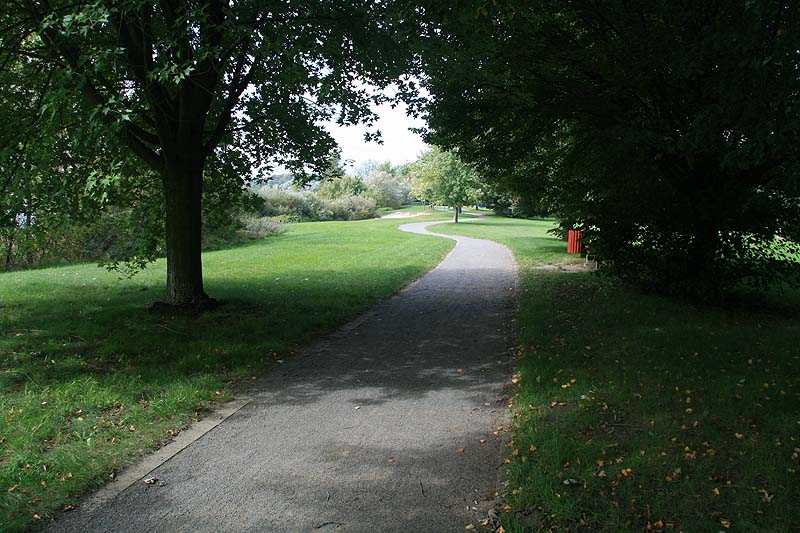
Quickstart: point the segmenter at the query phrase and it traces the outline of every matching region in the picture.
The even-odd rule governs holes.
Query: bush
[[[278,220],[268,217],[259,217],[251,215],[245,215],[240,218],[240,223],[242,227],[240,231],[243,236],[249,239],[259,239],[282,234],[286,231],[285,225]]]
[[[367,190],[367,195],[382,207],[390,207],[394,209],[398,209],[404,204],[410,202],[412,195],[410,182],[404,176],[397,176],[385,171],[376,171],[369,176],[366,180]]]
[[[336,220],[361,220],[375,218],[378,216],[376,203],[373,199],[362,196],[349,196],[337,199],[330,202]]]
[[[346,196],[334,199],[324,198],[310,191],[294,191],[263,188],[254,191],[261,203],[256,208],[256,216],[261,217],[273,217],[285,222],[344,220],[359,220],[378,217],[375,200],[360,195]]]
[[[317,189],[317,195],[323,198],[336,199],[351,196],[357,196],[361,195],[367,191],[367,187],[363,180],[356,176],[349,176],[345,175],[339,177],[327,179],[321,182]]]

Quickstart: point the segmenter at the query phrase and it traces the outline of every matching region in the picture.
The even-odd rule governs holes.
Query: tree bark
[[[16,230],[11,230],[7,237],[7,246],[5,262],[5,268],[10,269],[13,257],[14,244],[16,235]]]
[[[202,217],[201,213],[204,158],[201,154],[188,154],[184,152],[179,157],[166,159],[162,173],[164,185],[166,205],[167,286],[164,303],[170,306],[193,308],[201,308],[214,303],[204,291],[201,252],[201,235]]]
[[[454,206],[454,220],[453,218],[454,223],[458,223],[459,221],[460,207],[458,206]]]

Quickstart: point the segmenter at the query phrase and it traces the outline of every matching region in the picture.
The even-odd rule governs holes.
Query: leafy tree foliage
[[[591,252],[603,260],[605,268],[663,288],[708,292],[745,282],[760,286],[796,275],[800,236],[800,141],[800,9],[792,3],[775,0],[728,2],[613,0],[603,2],[537,0],[530,2],[466,2],[457,6],[432,4],[425,9],[426,41],[422,50],[428,75],[430,140],[446,147],[458,147],[459,155],[493,180],[553,208],[566,227],[584,227]]]
[[[411,183],[407,176],[393,171],[393,169],[387,170],[378,170],[369,175],[366,179],[367,195],[374,200],[378,206],[396,209],[411,201]]]
[[[331,177],[321,182],[318,187],[317,192],[321,197],[335,199],[350,196],[361,195],[367,191],[367,187],[363,180],[357,176],[341,175],[336,177]]]
[[[478,177],[472,168],[461,161],[455,152],[447,152],[435,147],[422,154],[418,160],[411,165],[409,171],[412,181],[412,189],[415,196],[419,199],[426,201],[454,207],[454,221],[457,222],[461,209],[464,205],[475,203],[480,196],[480,183]]]
[[[15,192],[13,207],[7,201],[23,181],[33,187],[32,168],[41,168],[38,149],[32,155],[29,132],[34,131],[43,151],[78,158],[108,191],[124,180],[135,181],[134,192],[155,181],[162,194],[168,268],[166,304],[202,306],[210,301],[204,292],[200,254],[203,190],[211,188],[222,198],[243,186],[252,166],[281,164],[300,175],[323,170],[335,143],[319,124],[326,119],[345,124],[372,120],[366,83],[381,87],[396,79],[404,70],[402,32],[395,31],[392,2],[375,3],[357,0],[268,2],[247,0],[230,3],[217,0],[162,1],[130,0],[9,0],[0,7],[0,96],[3,112],[15,114],[26,128],[8,133],[0,164],[5,217],[19,214],[20,194]],[[56,187],[85,189],[86,181],[71,176],[78,168],[58,163],[47,167],[47,174],[38,173],[36,179]],[[55,138],[71,144],[69,154],[56,150]],[[44,189],[39,196],[56,199]]]

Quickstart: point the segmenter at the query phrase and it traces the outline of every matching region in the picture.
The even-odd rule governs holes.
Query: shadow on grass
[[[800,326],[792,315],[777,316],[774,309],[714,308],[634,291],[608,279],[581,274],[567,276],[555,273],[529,272],[520,317],[525,357],[518,363],[522,379],[516,404],[536,406],[529,412],[522,412],[514,443],[522,450],[537,447],[526,464],[515,458],[511,466],[509,504],[516,510],[544,509],[547,522],[541,527],[570,528],[580,522],[599,530],[647,529],[647,524],[660,520],[687,531],[718,530],[721,517],[748,531],[780,530],[792,520],[794,503],[800,496],[791,452],[796,446],[795,430],[800,414],[800,377],[796,344]],[[564,490],[563,479],[580,479],[582,490]],[[509,529],[526,527],[512,520]]]

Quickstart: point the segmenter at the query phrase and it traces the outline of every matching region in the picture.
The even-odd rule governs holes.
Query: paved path
[[[307,349],[303,354],[266,374],[249,404],[149,474],[167,484],[146,485],[140,480],[102,506],[66,514],[55,524],[54,531],[165,532],[219,532],[223,531],[284,532],[464,531],[465,525],[486,518],[497,483],[501,442],[492,432],[504,419],[503,385],[510,371],[511,323],[514,302],[515,264],[509,249],[490,241],[452,236],[458,244],[437,268],[343,329]],[[431,221],[401,225],[402,230],[424,234]]]

